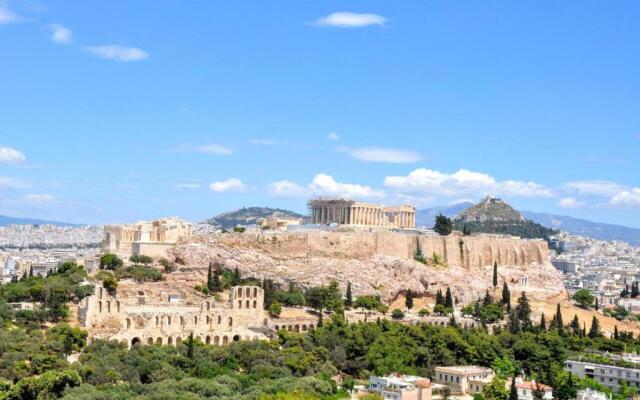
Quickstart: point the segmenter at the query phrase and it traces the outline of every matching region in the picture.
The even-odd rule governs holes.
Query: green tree
[[[270,305],[268,309],[269,315],[272,317],[279,317],[282,311],[282,307],[280,303],[276,301],[275,301],[270,304]]]
[[[437,291],[435,301],[435,305],[440,305],[440,304],[444,305],[444,298],[441,290],[440,287]]]
[[[344,305],[346,309],[350,309],[352,307],[353,303],[352,291],[351,282],[348,282],[346,291],[346,295],[344,303]]]
[[[521,329],[525,331],[530,331],[532,327],[531,316],[531,309],[525,292],[523,291],[519,299],[518,298],[518,303],[516,308],[516,312],[519,323]]]
[[[544,312],[543,314],[542,312],[539,326],[539,330],[542,332],[546,332],[547,330],[545,318]]]
[[[578,289],[580,290],[576,291],[572,297],[574,301],[578,303],[581,307],[586,308],[587,308],[591,307],[594,301],[594,298],[590,291],[586,289]]]
[[[447,288],[444,302],[444,306],[448,308],[453,309],[453,300],[450,288],[448,286]]]
[[[110,253],[106,253],[100,257],[100,263],[99,265],[101,269],[106,269],[113,270],[119,267],[123,266],[123,261],[117,255]]]
[[[408,289],[406,293],[405,304],[406,308],[410,310],[413,308],[413,293],[411,289]]]
[[[493,285],[494,289],[498,287],[498,269],[497,262],[494,262],[493,275]]]
[[[442,236],[446,236],[452,233],[453,228],[453,224],[450,218],[447,217],[442,214],[440,214],[436,217],[435,222],[434,231]]]
[[[511,381],[509,394],[508,399],[509,400],[518,400],[518,396],[515,377],[512,377]]]
[[[482,391],[483,395],[486,400],[509,400],[509,392],[507,391],[506,384],[505,380],[496,375],[491,381],[491,382],[484,386]]]
[[[588,335],[588,337],[593,339],[594,338],[601,337],[602,334],[601,334],[599,321],[596,316],[593,316],[592,322]]]
[[[511,301],[510,297],[510,293],[506,280],[505,280],[503,284],[502,295],[502,304],[506,306],[507,306],[507,311],[510,311],[511,307],[510,306]]]
[[[574,317],[571,322],[570,325],[571,333],[574,335],[579,336],[581,333],[581,328],[579,320],[577,315],[574,315]]]
[[[395,319],[403,319],[404,317],[405,316],[403,311],[399,309],[394,309],[392,312],[392,318]]]

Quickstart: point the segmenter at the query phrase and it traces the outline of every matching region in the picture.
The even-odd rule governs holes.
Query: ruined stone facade
[[[118,293],[111,294],[101,286],[96,286],[94,294],[84,299],[79,311],[79,319],[82,327],[88,331],[90,341],[97,339],[117,340],[132,345],[139,343],[144,344],[160,344],[175,345],[189,338],[190,334],[204,343],[216,345],[226,345],[232,341],[267,339],[272,328],[268,317],[263,308],[264,292],[259,286],[236,286],[231,288],[226,299],[217,302],[213,297],[191,295],[187,297],[184,292],[172,291],[147,291],[148,286],[124,283],[124,290],[118,289]]]
[[[372,227],[370,226],[405,228],[415,228],[415,207],[410,205],[406,205],[395,207],[373,204],[345,199],[339,199],[319,198],[308,201],[308,205],[312,224],[333,224],[363,226]]]
[[[145,255],[153,257],[164,257],[167,250],[171,248],[180,240],[191,236],[192,232],[192,225],[182,220],[175,217],[170,217],[149,222],[141,221],[128,225],[108,225],[104,227],[104,236],[101,246],[102,253],[112,253],[126,259],[133,255]]]

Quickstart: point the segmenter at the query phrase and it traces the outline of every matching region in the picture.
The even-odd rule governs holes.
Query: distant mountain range
[[[271,217],[287,219],[293,219],[306,218],[305,216],[289,210],[265,207],[248,207],[220,214],[203,222],[213,225],[220,226],[224,228],[231,228],[240,225],[244,226],[248,225],[252,225],[256,223],[257,219],[262,218],[271,218]]]
[[[619,225],[595,222],[568,216],[564,216],[525,210],[521,212],[524,217],[547,228],[563,230],[572,234],[585,236],[600,240],[618,240],[627,242],[635,246],[640,246],[640,229],[632,228]],[[416,226],[433,227],[435,218],[439,213],[452,218],[462,211],[474,205],[472,202],[464,202],[445,206],[437,206],[425,209],[417,210],[416,215]]]
[[[83,226],[80,224],[73,224],[64,222],[43,220],[37,219],[25,218],[4,216],[0,215],[0,226],[13,225],[44,225],[67,226]]]

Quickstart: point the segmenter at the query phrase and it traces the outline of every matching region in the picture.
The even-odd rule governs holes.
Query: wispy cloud
[[[6,1],[0,1],[0,25],[5,24],[13,23],[22,21],[23,19],[21,16],[10,10]]]
[[[339,135],[335,132],[330,132],[329,134],[328,132],[327,138],[332,141],[338,141],[340,139]]]
[[[253,145],[274,145],[280,144],[284,143],[280,141],[275,139],[262,138],[259,138],[255,139],[250,139],[248,142]]]
[[[339,147],[337,150],[343,152],[356,159],[367,162],[392,163],[413,163],[422,160],[422,156],[417,152],[399,149],[378,147],[358,148]]]
[[[69,44],[73,42],[73,35],[71,30],[60,24],[52,24],[48,26],[48,28],[51,34],[51,41],[58,44]]]
[[[606,197],[610,197],[626,189],[625,186],[616,182],[600,180],[584,180],[582,181],[571,181],[563,184],[563,188],[568,191],[576,193],[580,195],[590,195]]]
[[[204,185],[197,183],[179,183],[174,185],[175,190],[176,189],[183,190],[197,190],[201,189]]]
[[[384,186],[402,193],[418,193],[435,195],[454,196],[469,194],[483,196],[489,194],[522,197],[550,197],[554,195],[552,190],[539,183],[511,180],[499,181],[490,175],[483,173],[462,169],[450,174],[424,168],[420,168],[411,172],[406,176],[387,176],[384,181]]]
[[[149,57],[148,53],[141,49],[133,47],[127,47],[119,45],[103,45],[99,46],[93,46],[85,47],[85,51],[100,58],[122,62],[131,62],[144,60]]]
[[[29,194],[23,197],[24,201],[34,204],[47,204],[51,203],[55,201],[55,197],[51,195],[47,194]]]
[[[313,25],[318,26],[324,26],[344,28],[357,28],[371,26],[382,26],[387,22],[387,18],[377,14],[367,13],[341,12],[335,12],[333,13],[322,17],[313,22]]]
[[[27,186],[21,181],[14,178],[4,176],[0,176],[0,191],[8,190],[19,189],[23,188]]]
[[[610,204],[617,206],[640,206],[640,187],[637,187],[630,190],[625,190],[618,193],[611,198]]]
[[[214,182],[209,185],[210,190],[217,193],[228,192],[243,192],[248,190],[248,188],[240,179],[236,178],[230,178],[224,181],[218,181]]]
[[[26,157],[25,154],[18,150],[8,147],[0,147],[0,164],[20,164],[26,161]]]
[[[221,145],[215,144],[193,145],[184,144],[179,146],[175,151],[182,153],[192,152],[213,155],[228,155],[235,154],[233,150],[227,147]]]

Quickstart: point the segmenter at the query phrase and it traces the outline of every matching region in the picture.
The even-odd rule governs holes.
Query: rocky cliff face
[[[294,281],[306,287],[326,284],[335,278],[344,290],[350,281],[355,295],[378,294],[388,301],[409,288],[417,294],[434,295],[438,288],[450,286],[454,295],[464,304],[478,298],[492,285],[493,262],[498,262],[500,278],[506,280],[513,291],[526,290],[528,295],[541,299],[557,295],[563,291],[561,276],[547,261],[546,245],[544,241],[521,240],[491,235],[472,237],[419,237],[399,233],[339,232],[312,232],[308,233],[259,235],[243,234],[220,234],[195,237],[188,243],[178,245],[172,252],[173,258],[193,269],[195,275],[204,281],[209,261],[221,262],[226,268],[237,268],[246,276],[269,278],[281,283]],[[425,258],[430,259],[435,253],[439,263],[430,260],[429,265],[414,260],[418,241]]]

